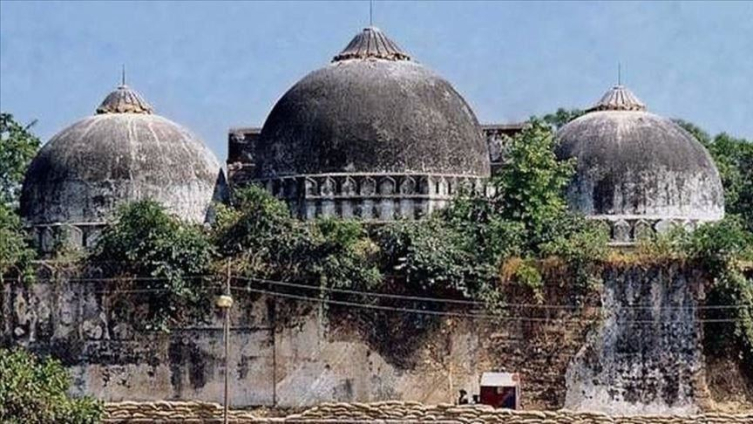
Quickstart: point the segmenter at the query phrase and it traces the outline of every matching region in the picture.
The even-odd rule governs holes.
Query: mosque
[[[26,173],[21,200],[21,214],[42,251],[48,251],[62,238],[76,246],[90,247],[120,204],[148,198],[161,202],[170,212],[198,224],[208,219],[212,203],[226,199],[228,190],[252,183],[259,184],[287,203],[298,218],[339,217],[381,222],[399,219],[418,219],[446,205],[461,189],[492,195],[488,179],[504,164],[505,138],[521,130],[522,125],[480,125],[470,106],[448,81],[417,62],[379,29],[367,26],[329,64],[305,76],[281,97],[261,128],[230,129],[227,180],[214,154],[189,130],[161,116],[133,89],[123,84],[105,98],[94,115],[78,121],[54,136],[41,150]],[[609,224],[614,244],[630,244],[643,233],[681,225],[691,228],[701,222],[720,220],[724,214],[723,192],[719,174],[708,152],[694,137],[670,120],[647,112],[644,104],[625,86],[613,87],[584,115],[559,129],[559,158],[577,158],[577,173],[567,192],[569,206],[576,211]]]

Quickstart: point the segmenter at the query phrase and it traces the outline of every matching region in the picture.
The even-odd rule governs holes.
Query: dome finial
[[[363,59],[372,58],[390,60],[411,60],[410,56],[380,30],[374,26],[370,26],[365,28],[353,38],[343,51],[333,58],[333,62],[336,62],[351,59]]]
[[[369,0],[369,27],[373,27],[373,0]]]
[[[617,71],[617,82],[618,86],[620,86],[622,85],[621,72],[621,64],[622,63],[618,62]]]
[[[154,112],[152,106],[144,100],[142,96],[134,90],[125,85],[125,67],[123,65],[121,77],[121,85],[115,90],[108,94],[96,110],[96,114],[124,113],[147,114],[151,114]]]
[[[125,87],[126,85],[126,75],[125,64],[122,64],[121,84],[121,86]]]
[[[618,84],[605,93],[601,98],[594,106],[587,110],[587,112],[600,111],[646,111],[646,105],[633,94],[628,88],[621,85],[621,76],[618,66]]]

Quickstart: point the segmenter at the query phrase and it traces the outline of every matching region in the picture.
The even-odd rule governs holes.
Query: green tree
[[[530,230],[537,234],[541,234],[544,227],[561,216],[568,208],[563,194],[575,171],[575,160],[559,161],[555,155],[556,140],[549,125],[540,119],[533,118],[522,131],[512,139],[509,152],[509,162],[493,180],[498,192],[494,200],[502,217],[508,220],[521,222]]]
[[[374,236],[383,256],[383,269],[398,283],[394,289],[409,294],[443,297],[458,297],[475,298],[481,288],[479,285],[494,278],[495,270],[491,264],[477,262],[473,251],[464,235],[439,218],[435,217],[422,221],[402,221],[388,224],[378,229]]]
[[[12,115],[8,113],[0,113],[0,202],[7,205],[17,205],[20,188],[27,168],[40,146],[40,141],[30,130],[34,123],[24,126],[15,121]]]
[[[338,219],[321,219],[309,222],[303,222],[292,217],[285,203],[277,199],[261,187],[250,186],[234,192],[233,207],[219,207],[216,221],[212,234],[213,241],[222,255],[233,258],[233,265],[236,272],[251,278],[293,281],[298,283],[327,288],[371,289],[377,286],[382,280],[377,261],[379,249],[370,239],[362,223]],[[286,291],[283,286],[274,289]],[[305,295],[311,295],[311,291],[305,291]]]
[[[718,134],[712,138],[707,132],[690,122],[676,119],[675,122],[689,132],[705,146],[712,156],[719,172],[724,189],[725,207],[727,214],[738,215],[742,218],[748,230],[753,232],[753,141],[740,138],[733,137],[725,133]]]
[[[544,280],[536,268],[536,260],[551,256],[559,257],[570,271],[579,291],[586,292],[600,281],[598,263],[607,256],[608,230],[597,222],[588,220],[569,211],[565,197],[565,190],[575,172],[575,160],[559,160],[555,153],[557,142],[551,125],[541,119],[532,118],[525,128],[511,140],[506,165],[492,181],[498,191],[491,199],[480,196],[468,196],[456,198],[451,206],[440,214],[455,230],[465,234],[463,251],[474,252],[474,261],[500,268],[505,259],[523,258],[515,261],[517,271],[508,275],[516,277],[515,281],[537,290],[541,289]],[[568,112],[561,109],[557,115],[564,116]]]
[[[199,313],[208,309],[211,304],[209,287],[211,283],[206,277],[212,269],[215,251],[209,240],[200,227],[186,223],[166,212],[163,206],[150,200],[131,203],[122,207],[113,223],[105,229],[95,248],[91,259],[105,269],[108,274],[128,280],[132,278],[135,285],[140,289],[146,289],[146,294],[139,297],[149,308],[146,327],[169,331],[169,326],[191,317],[188,312]]]
[[[585,114],[585,111],[580,109],[571,109],[559,108],[553,113],[548,114],[543,117],[543,121],[553,126],[557,129],[561,128],[566,124],[575,119]]]
[[[358,222],[331,218],[318,220],[313,225],[313,239],[311,253],[308,258],[304,259],[307,264],[307,271],[313,281],[318,281],[320,286],[364,290],[369,290],[378,287],[382,280],[382,275],[378,266],[378,247],[368,236],[362,224]]]
[[[462,239],[464,243],[463,248],[473,253],[478,263],[491,265],[496,268],[503,258],[522,254],[525,237],[525,224],[520,221],[507,220],[496,206],[495,202],[482,195],[461,195],[454,198],[450,206],[440,211],[437,215],[450,227],[464,236]]]
[[[728,213],[738,215],[742,217],[749,231],[753,231],[753,142],[740,138],[734,138],[725,133],[716,135],[708,147],[718,167],[725,191],[725,208]]]
[[[31,261],[34,257],[34,251],[30,248],[24,231],[21,225],[21,221],[17,214],[5,203],[0,203],[0,282],[2,282],[5,275],[11,273],[30,278],[33,274],[33,270],[31,266]]]
[[[296,278],[301,274],[305,265],[301,260],[311,253],[312,236],[308,226],[292,217],[286,205],[267,192],[264,188],[253,185],[233,192],[232,207],[219,206],[216,220],[212,233],[212,240],[222,257],[232,257],[241,272],[252,277],[285,279]]]
[[[104,414],[104,403],[88,397],[74,399],[67,394],[71,381],[70,377],[59,361],[49,358],[40,359],[20,348],[9,350],[0,348],[0,422],[11,424],[92,424],[100,422]]]

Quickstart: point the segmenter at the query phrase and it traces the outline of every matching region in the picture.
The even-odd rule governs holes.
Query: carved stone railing
[[[588,218],[602,222],[608,227],[610,234],[610,245],[615,246],[631,246],[641,239],[645,238],[657,233],[664,233],[676,227],[682,227],[688,230],[693,230],[699,225],[709,220],[665,217],[637,216],[623,216],[597,215]]]
[[[281,200],[286,201],[295,215],[302,219],[313,219],[319,217],[336,217],[361,219],[367,221],[389,221],[397,219],[418,219],[436,210],[446,206],[455,195],[461,192],[491,195],[494,188],[487,185],[485,179],[473,176],[441,174],[355,173],[332,173],[330,174],[300,175],[261,179],[255,181]]]
[[[32,239],[33,245],[38,247],[41,252],[46,253],[51,252],[62,245],[69,246],[75,248],[88,248],[93,247],[96,243],[107,224],[104,222],[74,222],[72,223],[61,223],[39,224],[31,225],[27,229]]]

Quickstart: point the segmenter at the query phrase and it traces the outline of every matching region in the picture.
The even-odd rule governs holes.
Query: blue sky
[[[0,109],[13,113],[22,123],[37,119],[36,132],[45,140],[72,122],[89,115],[119,80],[121,64],[126,63],[129,84],[143,94],[159,113],[192,129],[225,161],[227,131],[230,126],[260,126],[276,101],[288,88],[307,73],[326,64],[368,21],[368,2],[17,2],[1,1],[0,6]],[[471,104],[482,123],[517,121],[561,107],[587,107],[615,82],[617,63],[622,62],[624,82],[657,114],[691,120],[713,133],[722,131],[753,139],[753,2],[652,2],[379,2],[374,3],[374,22],[417,60],[449,79]]]

